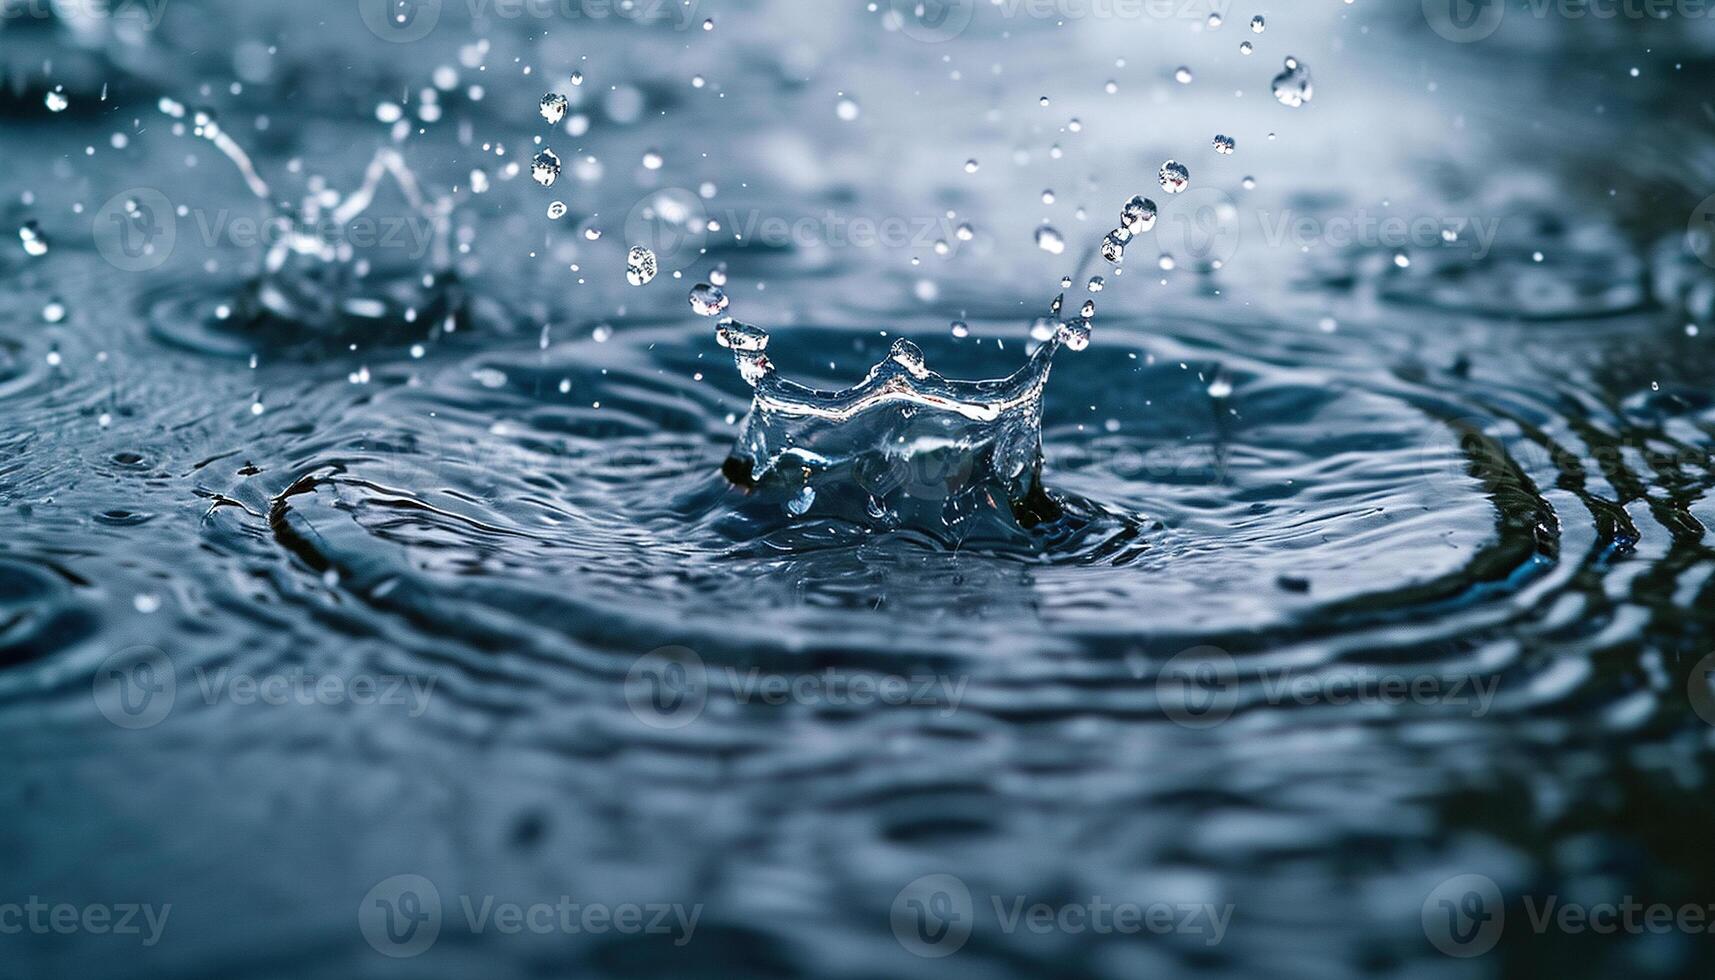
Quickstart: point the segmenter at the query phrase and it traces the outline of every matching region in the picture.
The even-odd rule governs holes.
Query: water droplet
[[[1030,333],[1031,338],[1039,342],[1046,342],[1055,336],[1059,326],[1056,320],[1050,317],[1041,317],[1033,321]]]
[[[961,241],[971,241],[974,237],[974,227],[968,223],[961,223],[957,228],[955,233],[957,238]]]
[[[968,159],[964,165],[965,172],[969,174],[974,174],[978,172],[980,166],[977,160],[973,159]]]
[[[1283,70],[1272,82],[1272,90],[1275,97],[1281,104],[1291,108],[1298,108],[1313,98],[1313,85],[1308,69],[1292,57],[1286,57]]]
[[[628,253],[626,263],[626,274],[628,282],[634,286],[644,286],[654,279],[658,270],[657,258],[651,250],[643,246],[633,246]]]
[[[45,105],[51,112],[58,113],[64,111],[69,105],[69,101],[66,95],[61,91],[57,89],[47,93],[45,97]]]
[[[558,156],[550,149],[546,148],[536,154],[532,162],[532,176],[534,180],[544,187],[552,186],[557,179],[561,171],[561,162]]]
[[[1122,206],[1120,228],[1132,235],[1146,233],[1152,229],[1157,219],[1158,209],[1156,203],[1137,194]]]
[[[584,74],[580,71],[573,71],[570,75],[570,81],[573,86],[581,86],[584,81]]]
[[[597,325],[592,329],[591,336],[594,341],[598,343],[604,343],[612,338],[614,331],[611,325],[603,323]]]
[[[708,317],[717,316],[724,312],[731,303],[723,289],[706,283],[699,283],[690,291],[689,302],[695,312],[699,315]]]
[[[1206,23],[1208,28],[1212,30],[1221,27],[1223,23],[1223,19],[1220,13],[1209,13]]]
[[[664,158],[658,151],[651,149],[645,152],[642,159],[643,166],[649,170],[660,170],[664,164]]]
[[[1131,237],[1131,233],[1122,228],[1110,232],[1104,239],[1101,245],[1101,253],[1104,259],[1113,264],[1120,264],[1124,258],[1126,246]]]
[[[859,105],[853,100],[849,98],[841,98],[836,105],[836,116],[842,121],[850,122],[856,120],[859,116],[861,111]]]
[[[1038,228],[1035,234],[1035,241],[1038,247],[1044,251],[1054,255],[1062,254],[1065,249],[1065,242],[1059,232],[1051,226],[1044,225]]]
[[[1182,193],[1188,186],[1190,179],[1188,167],[1173,160],[1168,160],[1161,166],[1158,176],[1160,184],[1164,191],[1170,194]]]
[[[1044,189],[1041,194],[1041,200],[1043,204],[1050,205],[1054,203],[1055,199],[1055,195],[1052,189]]]
[[[1224,135],[1216,135],[1213,139],[1213,146],[1216,152],[1223,155],[1229,155],[1233,153],[1236,147],[1236,142],[1234,138]]]
[[[564,117],[569,104],[566,96],[558,93],[549,93],[542,96],[539,107],[540,115],[551,125],[558,125]]]
[[[954,320],[951,324],[951,333],[953,337],[962,339],[968,337],[969,333],[968,325],[963,321]]]
[[[1250,22],[1250,28],[1253,33],[1258,34],[1262,34],[1266,27],[1266,21],[1264,15],[1255,15]]]
[[[547,216],[552,220],[558,220],[564,217],[567,212],[567,207],[563,201],[555,201],[550,203],[547,210]]]
[[[49,244],[35,220],[26,220],[20,228],[18,233],[24,249],[29,256],[38,257],[45,255],[49,249]]]
[[[1056,334],[1061,343],[1074,352],[1081,351],[1087,348],[1091,337],[1091,326],[1088,318],[1080,318],[1060,324],[1057,330]]]
[[[1087,299],[1080,310],[1080,314],[1084,319],[1092,318],[1096,312],[1096,305],[1092,299]]]
[[[1223,399],[1231,395],[1233,388],[1231,381],[1224,376],[1218,375],[1208,386],[1208,394],[1214,399]]]
[[[1189,67],[1181,66],[1175,70],[1174,77],[1179,84],[1190,84],[1194,78],[1192,70]]]
[[[49,300],[42,310],[41,315],[44,321],[51,324],[59,324],[65,319],[67,312],[65,305],[59,299]]]
[[[1101,276],[1094,276],[1089,279],[1086,287],[1089,292],[1094,293],[1100,293],[1105,287],[1105,279]]]
[[[1242,55],[1251,55],[1254,51],[1254,45],[1249,41],[1245,41],[1240,44],[1239,49]]]

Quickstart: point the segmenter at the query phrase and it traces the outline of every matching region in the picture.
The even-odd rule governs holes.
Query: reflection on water
[[[1696,99],[1715,59],[1707,20],[1572,19],[1528,10],[1460,28],[1413,5],[1333,4],[1095,15],[1014,5],[711,3],[613,14],[417,5],[404,21],[369,3],[263,6],[185,2],[103,18],[27,10],[0,26],[6,153],[0,213],[21,236],[0,258],[0,729],[10,742],[0,845],[0,976],[1327,976],[1701,975],[1709,936],[1692,928],[1591,930],[1537,917],[1542,907],[1715,903],[1708,846],[1715,421],[1708,120]],[[893,398],[856,431],[825,415],[870,371]],[[134,906],[140,933],[92,934],[83,911]],[[78,909],[75,927],[28,926],[31,898]],[[253,161],[260,194],[197,118],[201,110]],[[1012,399],[1036,432],[966,415]],[[1098,304],[1098,329],[1056,333]]]

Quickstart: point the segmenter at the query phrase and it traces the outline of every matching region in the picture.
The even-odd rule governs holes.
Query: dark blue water
[[[1459,44],[1435,33],[1416,4],[1258,4],[1121,17],[954,3],[948,22],[891,3],[723,2],[592,17],[586,9],[444,6],[394,30],[363,4],[165,3],[91,19],[14,6],[0,30],[0,283],[0,976],[1234,976],[1699,976],[1710,960],[1707,930],[1537,923],[1542,906],[1709,908],[1715,507],[1715,278],[1698,222],[1715,166],[1707,105],[1715,36],[1707,18],[1582,20],[1513,10],[1494,36]],[[1091,347],[1059,356],[1045,392],[1036,496],[978,501],[1025,533],[976,537],[924,517],[984,480],[941,454],[885,475],[909,508],[843,508],[735,487],[724,472],[752,393],[685,294],[722,273],[735,317],[766,326],[777,371],[827,390],[853,385],[905,336],[948,378],[999,378],[1019,368],[1052,296],[1098,304]],[[363,218],[268,257],[274,204],[334,210],[388,146],[423,187],[423,208],[387,178]],[[1118,268],[1087,256],[1139,191],[1163,212]],[[269,204],[195,128],[200,107],[256,161]],[[1287,109],[1268,90],[1289,54],[1314,73],[1314,100]],[[661,261],[653,283],[627,284],[624,255],[641,239]],[[552,188],[531,181],[530,157],[547,145],[565,165]],[[1169,157],[1190,167],[1191,190],[1167,196],[1155,176]],[[557,128],[536,113],[544,91],[572,99]],[[30,220],[49,244],[34,256],[12,234]],[[1036,247],[1045,220],[1066,240],[1060,255]]]

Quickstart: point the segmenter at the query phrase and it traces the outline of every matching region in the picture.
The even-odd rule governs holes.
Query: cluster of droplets
[[[1123,261],[1127,244],[1136,236],[1151,231],[1157,220],[1158,208],[1153,200],[1136,194],[1122,206],[1119,224],[1105,236],[1100,246],[1101,255],[1108,262],[1117,265]]]
[[[645,286],[654,279],[658,271],[658,262],[654,252],[638,244],[627,251],[625,273],[627,281],[634,286]],[[553,187],[562,172],[562,160],[550,147],[544,147],[532,157],[531,177],[543,187]],[[539,115],[552,127],[558,126],[565,118],[570,106],[570,99],[564,93],[550,92],[542,96],[538,105]],[[557,200],[550,203],[546,213],[550,220],[561,220],[567,213],[568,207],[563,201]],[[648,150],[642,160],[646,169],[659,170],[665,163],[658,151]],[[591,242],[601,239],[601,230],[592,227],[584,229],[583,236]],[[581,72],[573,71],[569,80],[574,87],[582,85],[584,78]]]

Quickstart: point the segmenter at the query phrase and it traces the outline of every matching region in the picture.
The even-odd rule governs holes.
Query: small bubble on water
[[[1233,153],[1236,147],[1236,142],[1234,138],[1224,135],[1216,135],[1213,139],[1213,147],[1217,153],[1224,155],[1229,155]]]
[[[1295,58],[1288,56],[1284,62],[1284,70],[1272,80],[1272,91],[1275,97],[1281,104],[1290,108],[1297,108],[1312,100],[1313,94],[1313,85],[1308,69]]]
[[[69,107],[69,100],[62,90],[56,89],[47,93],[45,97],[45,105],[51,112],[58,113],[63,111]]]
[[[633,246],[628,252],[626,262],[626,280],[633,286],[643,286],[652,281],[658,270],[657,258],[651,250],[643,246]]]
[[[1264,15],[1255,15],[1250,22],[1250,28],[1253,33],[1257,34],[1261,34],[1265,31],[1266,25],[1266,21]]]
[[[1186,166],[1173,160],[1168,160],[1161,166],[1158,176],[1159,182],[1164,191],[1170,194],[1177,194],[1182,192],[1187,188],[1190,181],[1190,173]]]
[[[1192,70],[1188,67],[1184,66],[1180,66],[1175,70],[1174,75],[1175,80],[1180,84],[1189,84],[1193,81],[1194,77]]]
[[[558,93],[549,93],[542,96],[539,106],[539,111],[542,117],[551,125],[558,125],[564,117],[568,109],[569,101],[565,95]]]
[[[730,299],[721,288],[705,283],[699,283],[689,292],[689,302],[694,311],[699,315],[707,317],[719,316],[730,306]]]
[[[1054,255],[1062,254],[1065,249],[1065,241],[1059,232],[1051,226],[1044,225],[1038,228],[1035,234],[1035,242],[1040,249]]]
[[[561,160],[551,149],[546,148],[536,154],[532,162],[532,178],[543,187],[550,187],[555,183],[561,171]]]

